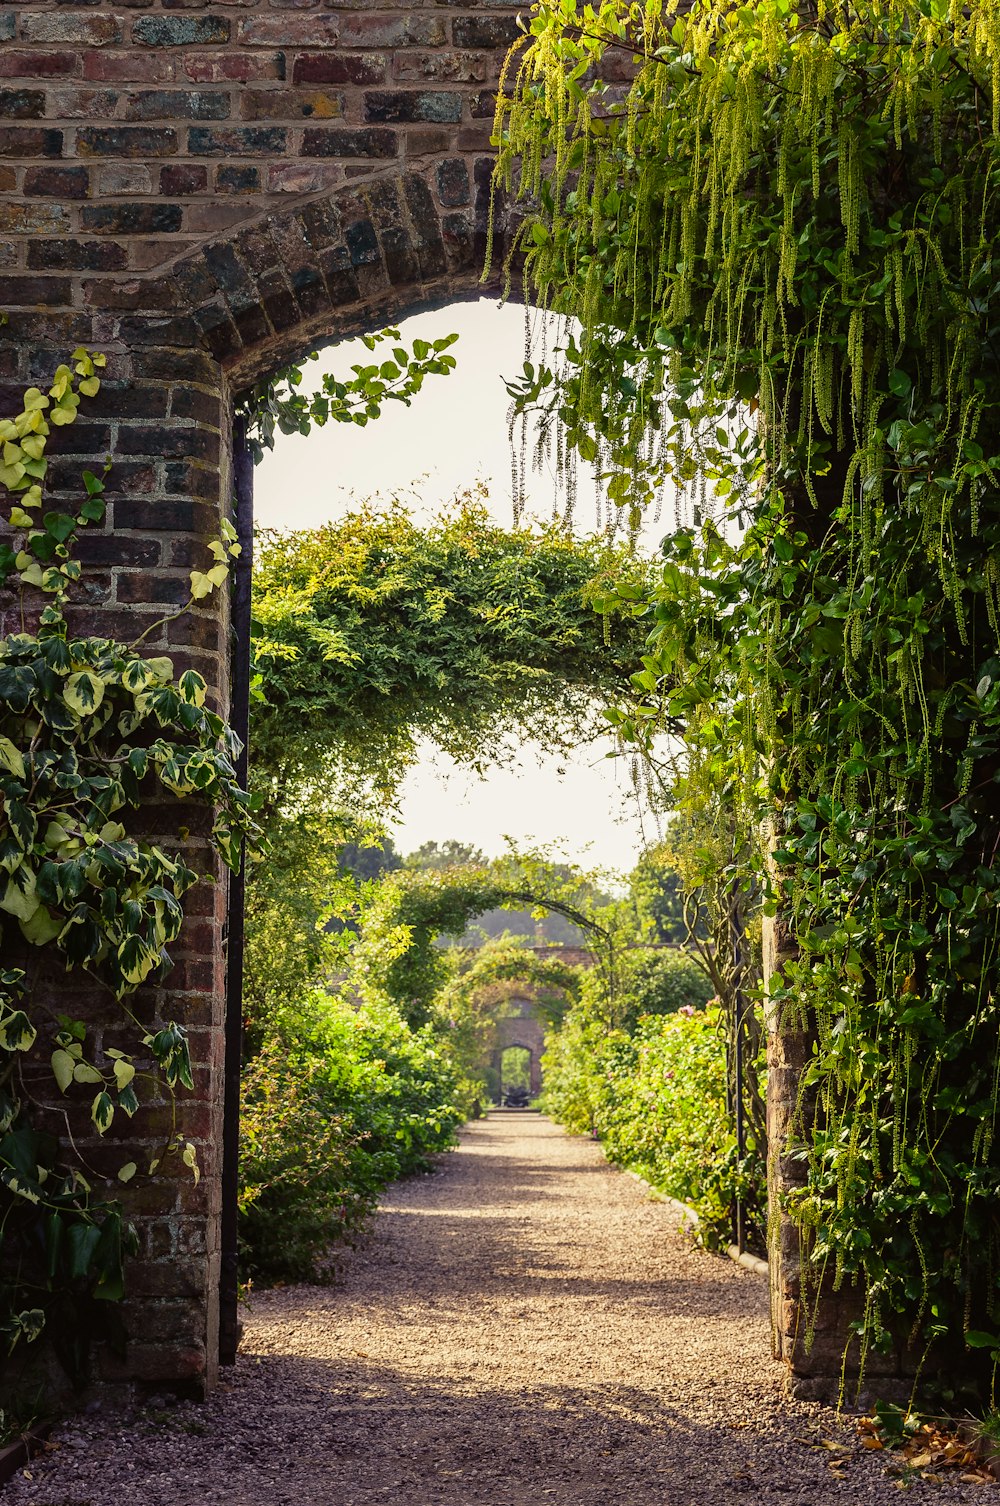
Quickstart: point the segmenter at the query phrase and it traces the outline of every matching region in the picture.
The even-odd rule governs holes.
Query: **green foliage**
[[[997,1117],[1000,668],[997,597],[1000,544],[1000,252],[995,231],[1000,190],[1000,16],[995,2],[824,4],[811,20],[782,0],[669,7],[604,4],[580,23],[576,7],[561,0],[540,6],[511,101],[498,107],[503,157],[535,204],[524,225],[528,290],[584,321],[559,370],[526,371],[518,399],[560,419],[577,450],[603,449],[609,492],[638,506],[665,474],[693,487],[694,524],[667,543],[661,581],[644,604],[652,641],[619,730],[641,743],[666,714],[685,729],[697,780],[736,813],[741,839],[767,820],[776,832],[769,905],[784,912],[795,944],[771,990],[789,1025],[804,1024],[816,1036],[796,1133],[806,1181],[793,1203],[815,1284],[862,1284],[861,1348],[996,1330],[1000,1318]],[[601,65],[623,47],[638,59],[636,82],[611,110]],[[738,542],[700,521],[721,505],[747,525]]]
[[[460,938],[477,915],[508,907],[517,912],[526,904],[539,914],[549,911],[565,916],[586,933],[610,998],[615,994],[621,938],[615,928],[619,923],[615,906],[593,907],[594,886],[591,877],[550,862],[536,853],[512,853],[484,867],[469,866],[452,869],[403,870],[385,879],[362,917],[360,939],[351,957],[354,983],[365,996],[390,999],[411,1022],[422,1023],[451,973],[451,960],[438,944],[440,937]],[[487,950],[483,966],[491,967],[495,954]],[[560,973],[558,959],[552,966]]]
[[[321,1280],[335,1241],[347,1239],[361,1226],[386,1184],[399,1177],[427,1167],[431,1155],[449,1148],[463,1113],[457,1103],[457,1071],[429,1028],[413,1031],[390,1006],[371,1004],[356,1009],[343,1000],[318,989],[299,998],[273,1022],[273,1034],[245,1071],[242,1138],[241,1240],[245,1272],[262,1280]]]
[[[430,738],[461,761],[480,765],[503,758],[503,737],[514,731],[555,747],[599,733],[601,701],[624,689],[643,635],[629,617],[605,633],[587,598],[597,579],[643,578],[647,567],[601,540],[575,541],[553,529],[508,531],[495,525],[479,504],[468,498],[455,513],[421,530],[397,507],[383,513],[361,511],[313,532],[264,536],[254,570],[254,650],[265,700],[254,707],[252,733],[258,780],[271,801],[347,791],[355,808],[359,791],[374,786],[382,802],[395,791],[421,737]]]
[[[75,1382],[83,1382],[91,1340],[98,1334],[121,1347],[124,1332],[108,1307],[124,1295],[124,1258],[135,1242],[118,1202],[95,1190],[102,1180],[71,1133],[59,1141],[35,1111],[39,1100],[58,1092],[74,1122],[89,1109],[88,1129],[103,1137],[120,1116],[130,1119],[140,1111],[139,1089],[168,1094],[193,1086],[186,1034],[173,1020],[144,1027],[124,1000],[143,984],[164,979],[171,965],[168,949],[180,932],[186,894],[199,877],[182,855],[145,838],[142,809],[150,800],[174,808],[184,799],[213,811],[210,844],[228,866],[236,867],[243,838],[256,839],[250,797],[240,788],[233,768],[239,740],[206,703],[207,685],[194,670],[177,675],[169,657],[144,655],[140,639],[130,646],[73,632],[73,602],[84,575],[76,555],[80,532],[105,518],[104,481],[88,470],[72,510],[43,509],[50,431],[75,422],[81,398],[96,395],[105,358],[79,350],[57,370],[48,393],[28,388],[20,414],[0,421],[0,482],[19,499],[7,512],[13,542],[0,544],[0,584],[20,592],[22,631],[0,638],[0,906],[5,960],[21,963],[0,972],[0,1326],[9,1352],[45,1333]],[[114,995],[135,1045],[124,1051],[90,1035],[84,1023],[52,1011],[47,993],[55,965],[87,975]],[[239,546],[227,523],[206,571],[192,570],[186,611],[223,583]],[[113,1186],[154,1174],[166,1155],[197,1171],[196,1148],[171,1134],[142,1170],[126,1149]]]
[[[304,376],[300,365],[289,366],[262,380],[242,396],[237,406],[237,420],[242,420],[255,463],[261,461],[265,449],[274,449],[274,433],[308,435],[314,426],[321,428],[328,422],[350,423],[363,427],[380,416],[383,403],[396,400],[407,406],[420,390],[427,374],[446,375],[454,369],[457,361],[447,352],[459,337],[453,334],[430,342],[417,338],[411,350],[399,343],[399,329],[389,328],[360,338],[373,354],[382,343],[393,340],[392,358],[368,364],[355,363],[347,380],[326,373],[318,390],[308,396],[299,390]],[[315,351],[307,359],[318,359]]]
[[[672,1013],[685,1006],[704,1007],[714,995],[713,984],[698,960],[684,949],[664,949],[639,948],[627,952],[623,962],[624,981],[623,988],[630,1006],[629,1017],[623,1022],[628,1029],[642,1015],[660,1015]]]
[[[633,1035],[620,1030],[608,1032],[582,1011],[571,1012],[562,1028],[550,1037],[543,1060],[544,1080],[542,1107],[573,1133],[595,1133],[611,1161],[638,1172],[662,1192],[692,1205],[700,1214],[702,1239],[713,1247],[725,1247],[731,1237],[732,1202],[738,1191],[750,1209],[750,1223],[759,1244],[763,1238],[762,1196],[764,1184],[763,1150],[751,1139],[741,1162],[727,1104],[725,1038],[719,1009],[698,1007],[696,995],[678,1013],[640,1018]]]

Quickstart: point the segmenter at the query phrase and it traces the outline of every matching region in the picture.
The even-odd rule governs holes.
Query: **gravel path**
[[[564,1506],[710,1506],[774,1501],[793,1506],[888,1506],[901,1498],[882,1456],[852,1450],[840,1480],[821,1440],[852,1440],[853,1434],[822,1408],[781,1401],[779,1368],[769,1359],[765,1281],[685,1243],[664,1206],[648,1200],[637,1182],[608,1167],[595,1144],[567,1136],[536,1114],[496,1114],[466,1131],[460,1150],[431,1175],[394,1187],[364,1248],[346,1258],[344,1283],[332,1288],[298,1287],[255,1297],[239,1362],[223,1390],[204,1406],[185,1404],[125,1417],[92,1416],[60,1430],[57,1449],[8,1486],[4,1506],[117,1506],[129,1500],[149,1506]],[[915,1482],[909,1500],[970,1503],[992,1495],[990,1488]]]

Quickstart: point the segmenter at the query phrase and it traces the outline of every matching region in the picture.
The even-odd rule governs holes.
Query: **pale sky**
[[[504,526],[512,522],[511,458],[507,434],[508,397],[501,376],[519,373],[524,357],[524,311],[483,301],[417,315],[400,327],[404,342],[458,332],[460,337],[451,350],[459,364],[448,377],[429,377],[409,408],[390,402],[379,419],[366,427],[333,424],[306,437],[281,435],[255,474],[255,511],[259,527],[312,528],[344,513],[366,497],[401,495],[418,521],[432,517],[455,495],[481,479],[488,486],[491,511]],[[621,870],[632,867],[644,843],[643,827],[625,760],[605,758],[592,746],[573,759],[548,757],[526,743],[516,770],[499,769],[483,779],[430,747],[406,780],[401,799],[401,820],[390,830],[397,847],[406,853],[428,840],[453,838],[479,846],[490,856],[500,854],[508,836],[517,842],[551,844],[563,857],[591,866]],[[376,359],[357,343],[322,352],[319,362],[305,364],[306,389],[327,369],[346,375],[352,364]],[[575,524],[580,533],[594,532],[597,516],[593,482],[581,473]],[[533,475],[528,486],[530,510],[540,517],[552,516],[555,477]],[[644,530],[643,543],[652,553],[662,529],[651,521]],[[647,817],[645,840],[656,840]]]

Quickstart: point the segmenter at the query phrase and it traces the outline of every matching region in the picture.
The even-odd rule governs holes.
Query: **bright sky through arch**
[[[457,494],[481,481],[487,486],[491,513],[506,527],[512,522],[511,454],[507,434],[508,398],[502,378],[519,372],[524,358],[524,310],[483,301],[452,306],[412,317],[400,327],[404,342],[458,332],[456,370],[446,378],[429,377],[410,407],[389,402],[380,419],[365,428],[333,424],[304,438],[279,436],[255,475],[255,513],[259,527],[315,528],[366,498],[399,496],[418,521],[427,522]],[[656,839],[651,825],[640,821],[626,761],[603,758],[604,748],[581,749],[573,758],[549,758],[527,743],[514,770],[498,769],[483,779],[429,747],[405,782],[394,840],[406,852],[428,840],[454,838],[479,846],[490,856],[503,850],[505,838],[553,845],[565,857],[590,866],[630,869],[645,842]],[[307,390],[327,369],[345,374],[352,364],[374,359],[358,341],[325,352],[305,369]],[[528,474],[529,513],[543,518],[552,516],[555,476]],[[580,533],[594,532],[597,515],[593,483],[582,467],[574,525]],[[642,547],[654,552],[662,529],[650,519],[643,531]]]

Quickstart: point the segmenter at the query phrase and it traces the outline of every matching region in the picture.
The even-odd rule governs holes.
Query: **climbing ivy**
[[[599,708],[623,690],[643,636],[626,612],[608,616],[605,629],[590,602],[593,592],[615,580],[632,579],[638,588],[648,579],[649,563],[601,539],[572,540],[554,528],[506,530],[491,520],[481,498],[473,494],[426,528],[418,527],[399,506],[360,510],[315,531],[264,535],[254,571],[254,651],[263,699],[253,706],[252,720],[255,774],[270,804],[349,793],[356,808],[359,788],[373,787],[383,800],[393,795],[423,736],[458,758],[476,765],[501,760],[511,731],[560,748],[608,733]]]
[[[135,1239],[117,1200],[100,1193],[106,1160],[87,1149],[92,1136],[103,1137],[118,1117],[140,1114],[141,1099],[193,1086],[186,1030],[173,1019],[153,1023],[127,1001],[141,985],[161,981],[171,969],[168,949],[180,932],[186,895],[200,877],[185,854],[150,839],[144,813],[152,803],[191,802],[213,810],[210,845],[229,867],[237,866],[242,839],[256,840],[251,801],[233,771],[239,740],[207,703],[208,686],[193,669],[177,675],[170,657],[145,653],[142,641],[164,622],[154,623],[129,645],[79,632],[74,621],[83,571],[76,551],[82,531],[105,518],[104,479],[86,470],[74,501],[46,507],[47,447],[53,430],[74,422],[82,399],[96,395],[105,358],[80,349],[56,371],[48,392],[29,387],[18,415],[0,421],[0,483],[14,499],[7,512],[11,540],[0,542],[0,581],[22,626],[0,638],[0,914],[5,967],[0,976],[0,1325],[8,1351],[46,1330],[74,1378],[82,1379],[91,1337],[122,1337],[106,1306],[123,1296],[123,1258]],[[57,967],[84,976],[76,991],[81,1014],[96,986],[117,999],[124,1034],[100,1039],[89,1022],[60,1012],[53,1001],[72,997],[53,988]],[[206,570],[192,570],[186,612],[224,583],[239,545],[225,522]],[[116,1170],[118,1184],[154,1175],[166,1156],[198,1172],[196,1147],[168,1129],[161,1150],[141,1165],[126,1149]],[[64,1117],[51,1106],[64,1097],[71,1133],[56,1134]]]
[[[997,600],[1000,547],[1000,11],[995,0],[876,0],[799,9],[786,0],[670,5],[541,1],[496,116],[501,178],[529,201],[518,243],[530,296],[581,320],[558,362],[527,367],[516,394],[602,469],[611,496],[637,510],[666,478],[686,494],[686,523],[667,544],[661,582],[636,608],[651,628],[649,649],[621,730],[643,742],[667,703],[717,793],[740,813],[747,836],[771,829],[770,906],[783,912],[797,950],[770,984],[774,1003],[815,1035],[796,1131],[806,1182],[791,1199],[816,1289],[858,1285],[860,1351],[965,1334],[970,1345],[1000,1355],[998,1092],[1000,665]]]

